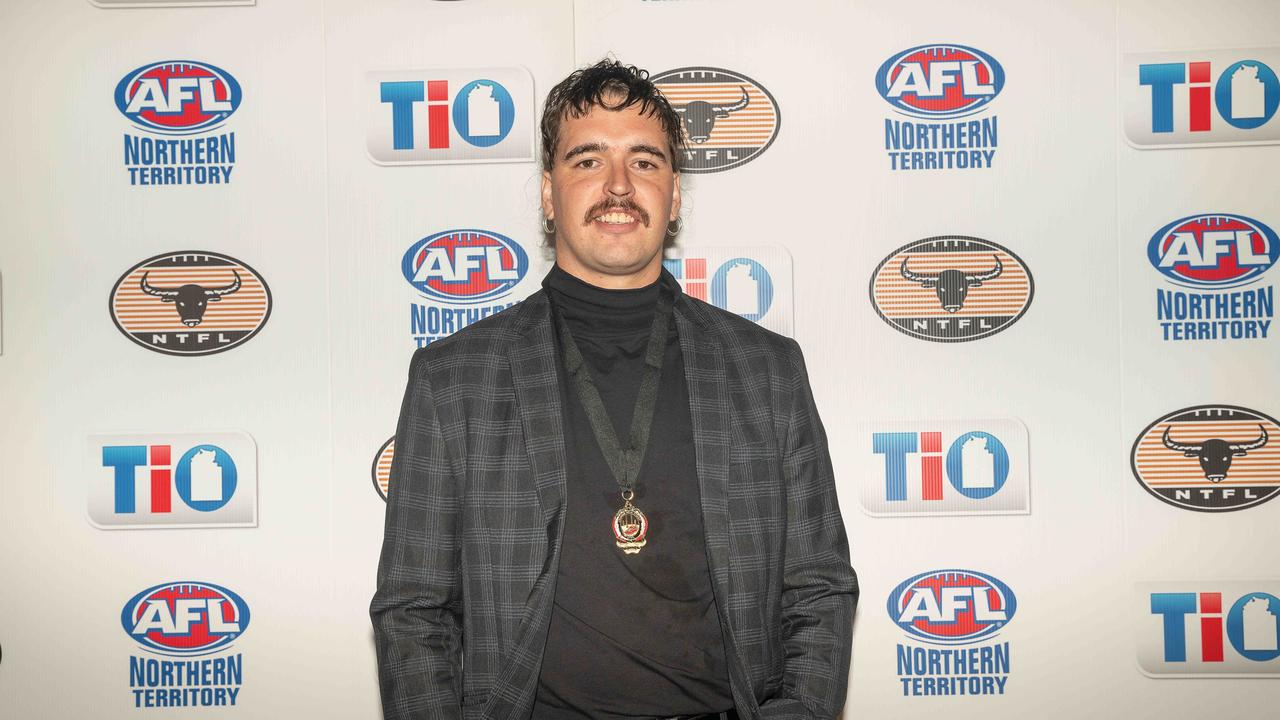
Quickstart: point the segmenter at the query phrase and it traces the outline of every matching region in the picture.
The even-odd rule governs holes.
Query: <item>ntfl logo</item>
[[[920,339],[942,342],[960,342],[984,338],[1006,329],[1026,313],[1034,293],[1034,282],[1029,269],[1017,255],[1001,245],[975,237],[957,236],[937,236],[909,243],[887,256],[873,272],[870,285],[871,301],[879,316],[894,329]]]
[[[387,501],[391,477],[391,467],[394,459],[395,437],[391,436],[379,449],[374,458],[371,471],[372,480],[375,489],[383,501]]]
[[[1240,510],[1263,503],[1280,492],[1280,424],[1269,416],[1248,408],[1217,404],[1191,407],[1175,411],[1155,421],[1138,436],[1131,453],[1132,470],[1140,485],[1157,499],[1179,508],[1207,512],[1222,512]]]
[[[109,306],[113,320],[121,333],[140,346],[163,354],[183,356],[207,355],[231,349],[248,341],[262,329],[271,313],[271,293],[263,278],[245,263],[229,256],[206,251],[183,251],[158,255],[143,261],[124,273],[112,289]]]
[[[720,68],[699,66],[679,68],[655,74],[651,79],[681,118],[685,140],[685,155],[681,171],[694,174],[726,171],[751,161],[767,150],[777,136],[780,125],[780,111],[774,98],[763,86],[741,73]]]
[[[154,586],[137,594],[126,603],[121,614],[121,623],[125,632],[146,650],[163,655],[194,656],[223,650],[240,637],[249,625],[250,613],[248,604],[238,595],[227,588],[209,583],[183,581]]]
[[[472,69],[438,69],[414,71],[368,73],[366,84],[368,99],[369,127],[366,146],[370,157],[377,165],[533,161],[533,82],[527,70],[517,67]]]

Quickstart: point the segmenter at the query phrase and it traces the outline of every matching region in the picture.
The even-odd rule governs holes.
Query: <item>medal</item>
[[[622,494],[624,504],[615,515],[613,521],[613,530],[617,546],[627,554],[636,554],[647,544],[648,521],[643,512],[631,503],[635,493],[627,491]]]
[[[635,484],[648,442],[656,403],[658,387],[665,354],[666,338],[672,311],[672,298],[661,291],[645,357],[645,367],[634,410],[630,429],[629,448],[622,447],[599,393],[564,317],[557,311],[556,316],[566,369],[576,388],[599,448],[622,492],[623,505],[615,514],[612,521],[612,530],[617,547],[628,555],[638,554],[646,545],[649,528],[648,517],[632,502],[635,497]]]

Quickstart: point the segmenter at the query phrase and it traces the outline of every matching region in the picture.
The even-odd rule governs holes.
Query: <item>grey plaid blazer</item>
[[[531,714],[554,596],[566,499],[565,448],[553,324],[545,290],[414,354],[398,426],[376,593],[371,604],[383,708],[387,719],[482,718],[520,720]],[[756,718],[834,718],[845,698],[857,586],[838,505],[825,434],[815,407],[797,343],[683,294],[674,308],[688,385],[708,558],[736,707],[741,716]]]

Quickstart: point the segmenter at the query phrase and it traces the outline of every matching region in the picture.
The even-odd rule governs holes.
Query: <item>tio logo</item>
[[[425,101],[425,123],[427,147],[434,149],[450,148],[450,120],[462,140],[477,147],[489,147],[501,141],[510,131],[514,121],[515,109],[511,95],[501,84],[486,80],[476,80],[467,84],[454,96],[450,113],[449,82],[444,80],[381,82],[381,102],[391,105],[393,125],[393,147],[398,150],[410,150],[416,147],[414,126],[420,124],[415,115],[415,106]]]
[[[1263,63],[1254,61],[1238,61],[1228,66],[1213,84],[1211,62],[1139,64],[1139,84],[1150,87],[1151,107],[1151,131],[1155,133],[1172,133],[1176,123],[1185,122],[1189,132],[1207,132],[1213,129],[1213,108],[1221,120],[1238,129],[1253,129],[1268,122],[1275,113],[1280,99],[1280,81],[1273,70]],[[1185,119],[1176,119],[1174,111],[1174,87],[1187,84],[1188,105]]]
[[[152,435],[143,442],[118,442],[126,437],[130,440],[145,439],[139,436],[102,436],[90,446],[97,449],[98,463],[90,489],[89,512],[91,522],[105,529],[139,527],[256,526],[256,460],[251,438],[241,433],[218,433],[205,435]]]
[[[873,433],[873,452],[883,455],[885,460],[886,497],[889,501],[904,501],[908,500],[906,464],[908,454],[919,455],[922,498],[927,501],[939,501],[943,499],[944,458],[941,432],[915,433]],[[1009,458],[1005,447],[996,436],[983,432],[968,432],[951,443],[945,454],[945,476],[955,490],[970,499],[984,499],[996,493],[1004,486],[1009,474]]]
[[[150,513],[168,513],[172,511],[171,487],[176,486],[178,495],[187,506],[199,512],[211,512],[225,506],[235,492],[237,475],[234,460],[220,447],[213,445],[200,445],[190,449],[177,461],[176,474],[171,473],[171,445],[106,446],[102,450],[103,465],[114,469],[114,509],[116,513],[136,513],[135,473],[139,468],[149,467],[150,481]]]
[[[951,514],[1001,514],[1029,512],[1027,480],[1027,435],[1024,425],[1015,419],[945,420],[876,423],[871,425],[869,453],[863,457],[864,482],[860,494],[864,510],[876,516]]]
[[[1280,143],[1280,122],[1275,119],[1280,106],[1280,80],[1275,69],[1280,68],[1280,46],[1243,49],[1216,49],[1134,54],[1123,56],[1120,75],[1121,107],[1125,138],[1137,148]]]
[[[372,160],[379,164],[410,164],[529,161],[533,159],[533,89],[531,75],[522,68],[439,69],[367,74],[369,126],[366,145]]]
[[[685,258],[681,260],[664,260],[664,266],[682,285],[683,291],[688,295],[758,323],[768,312],[773,302],[773,286],[772,277],[763,265],[749,258],[737,257],[721,263],[714,273],[708,274],[706,258]]]
[[[663,259],[663,268],[676,279],[685,295],[710,304],[789,337],[793,329],[791,278],[791,257],[784,248],[774,246],[698,247],[696,253]]]
[[[1150,674],[1203,674],[1280,675],[1280,589],[1275,582],[1199,582],[1195,583],[1152,583],[1139,585],[1139,610],[1148,612],[1140,626],[1145,637],[1139,638],[1139,659],[1142,669]]]

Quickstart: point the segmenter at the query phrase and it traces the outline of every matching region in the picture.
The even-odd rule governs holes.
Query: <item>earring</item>
[[[675,237],[680,233],[683,227],[683,221],[681,216],[677,216],[675,220],[668,224],[666,231],[666,234],[671,237]],[[672,223],[674,223],[674,228],[673,230]]]
[[[548,218],[544,216],[542,220],[542,228],[545,234],[550,235],[555,235],[556,229],[553,218]]]

